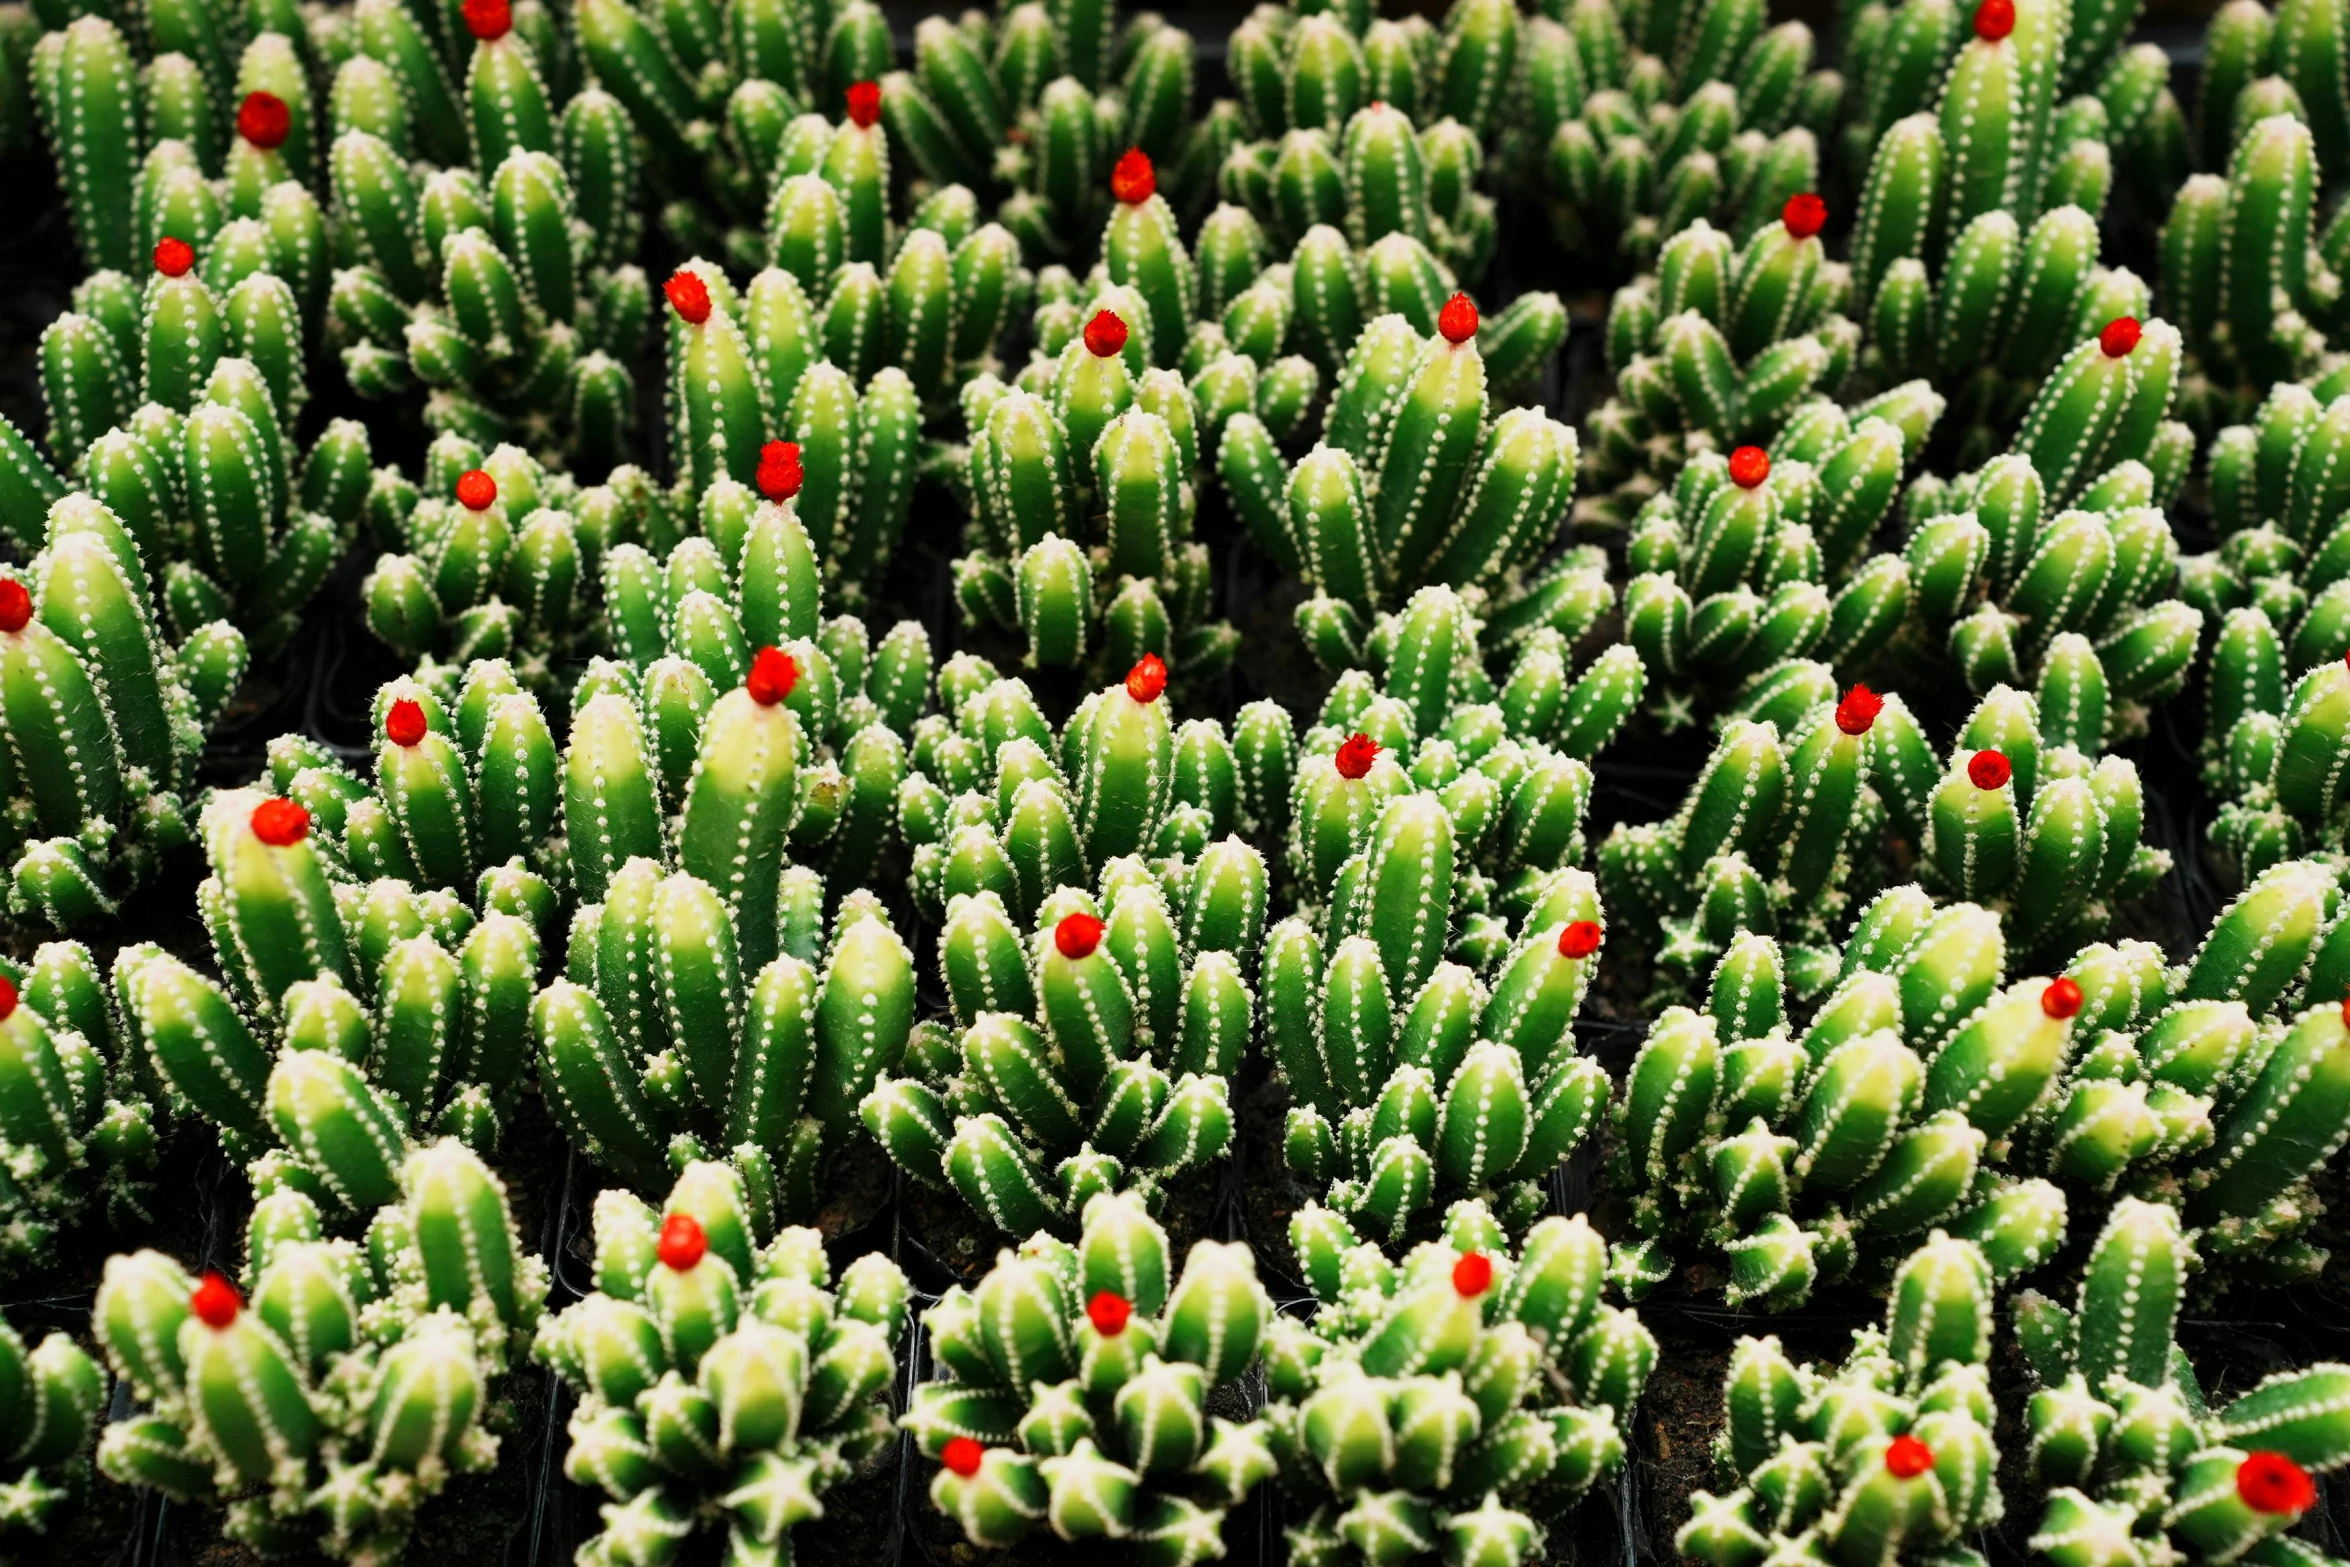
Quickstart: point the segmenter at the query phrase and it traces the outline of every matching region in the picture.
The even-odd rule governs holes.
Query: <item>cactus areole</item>
[[[1128,205],[1139,205],[1148,201],[1156,193],[1155,170],[1150,157],[1140,147],[1131,147],[1119,158],[1110,175],[1111,192],[1118,202]]]
[[[790,654],[777,647],[770,646],[761,648],[754,657],[745,679],[745,689],[760,706],[771,707],[785,700],[796,686],[799,673],[797,662]]]
[[[256,839],[274,847],[288,847],[303,840],[309,834],[310,813],[298,802],[280,797],[271,797],[256,805],[248,820]]]
[[[2297,1463],[2283,1453],[2265,1450],[2248,1453],[2236,1470],[2235,1483],[2238,1496],[2252,1510],[2265,1514],[2297,1516],[2313,1505],[2317,1495],[2313,1478]]]
[[[246,94],[239,106],[236,122],[239,136],[256,147],[265,150],[273,150],[283,145],[291,131],[291,112],[285,101],[273,93],[254,91]]]

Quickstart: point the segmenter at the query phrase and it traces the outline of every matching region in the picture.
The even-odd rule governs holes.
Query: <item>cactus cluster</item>
[[[1793,1551],[1843,1563],[1981,1560],[1963,1540],[1999,1521],[2004,1512],[1989,1365],[1995,1324],[1992,1267],[1976,1244],[1936,1233],[1903,1260],[1893,1278],[1884,1323],[1860,1327],[1842,1364],[1831,1367],[1793,1362],[1775,1336],[1738,1340],[1722,1384],[1725,1424],[1712,1452],[1723,1492],[1697,1491],[1674,1545],[1701,1567],[1745,1567]]]
[[[1475,1200],[1449,1208],[1441,1235],[1415,1246],[1398,1261],[1301,1211],[1297,1247],[1319,1306],[1309,1325],[1284,1315],[1273,1322],[1264,1348],[1269,1402],[1263,1418],[1281,1486],[1308,1512],[1286,1535],[1296,1560],[1377,1564],[1433,1557],[1485,1567],[1511,1567],[1540,1558],[1546,1532],[1539,1521],[1613,1478],[1626,1462],[1629,1419],[1660,1351],[1634,1314],[1601,1301],[1603,1243],[1581,1217],[1543,1219],[1513,1253],[1493,1215]]]
[[[1272,1483],[1299,1561],[1528,1563],[1626,1463],[1665,1303],[1831,1312],[1883,1295],[1840,1364],[1799,1365],[1769,1337],[1731,1354],[1716,1478],[1674,1543],[1700,1567],[1967,1567],[1994,1527],[2056,1567],[2325,1567],[2292,1529],[2349,1451],[2339,1365],[2200,1377],[2173,1331],[2192,1301],[2321,1282],[2350,1103],[2350,501],[2344,13],[2232,0],[2211,20],[2191,118],[2129,0],[1854,0],[1819,34],[1753,0],[1459,0],[1423,19],[1348,0],[1263,3],[1232,28],[1217,102],[1183,27],[1100,0],[1029,0],[893,26],[873,0],[40,1],[0,8],[0,154],[46,148],[73,243],[36,359],[45,420],[0,441],[0,1270],[46,1276],[101,1222],[122,1231],[92,1322],[120,1390],[63,1340],[0,1343],[0,1526],[56,1531],[88,1468],[211,1510],[254,1549],[389,1564],[450,1480],[495,1462],[506,1369],[528,1347],[575,1396],[564,1474],[602,1497],[588,1567],[782,1562],[831,1489],[890,1460],[976,1550],[1098,1540],[1180,1567],[1223,1556],[1233,1511]],[[592,1291],[554,1314],[494,1169],[549,1119],[592,1185]],[[237,1278],[136,1246],[216,1152],[253,1196]],[[831,1233],[868,1179],[892,1188],[893,1251]],[[372,697],[343,692],[342,620],[365,626]],[[1214,1208],[1187,1260],[1167,1229]]]
[[[1042,1527],[1064,1541],[1125,1540],[1137,1561],[1179,1567],[1221,1557],[1223,1515],[1275,1472],[1265,1419],[1234,1420],[1211,1410],[1253,1368],[1276,1317],[1247,1247],[1201,1240],[1177,1270],[1164,1232],[1133,1198],[1105,1192],[1090,1199],[1076,1244],[1041,1232],[998,1258],[971,1288],[955,1285],[922,1315],[936,1376],[916,1386],[902,1422],[921,1454],[938,1462],[929,1498],[974,1547],[1005,1548]]]
[[[247,1230],[242,1284],[210,1270],[197,1277],[157,1250],[120,1255],[109,1261],[93,1314],[106,1358],[144,1407],[105,1428],[99,1463],[112,1479],[226,1507],[228,1533],[268,1555],[308,1549],[345,1561],[378,1561],[397,1556],[420,1508],[456,1477],[494,1464],[499,1440],[486,1426],[500,1377],[529,1342],[547,1285],[544,1267],[521,1247],[498,1177],[460,1144],[444,1142],[415,1151],[402,1166],[393,1196],[369,1216],[363,1240],[328,1238],[319,1208],[296,1191],[281,1191],[259,1205]]]
[[[594,1207],[594,1292],[542,1321],[533,1353],[580,1396],[569,1422],[564,1474],[610,1499],[599,1507],[603,1529],[579,1548],[582,1562],[665,1564],[677,1559],[698,1531],[724,1533],[730,1560],[791,1560],[790,1530],[824,1513],[822,1494],[882,1451],[892,1438],[886,1401],[908,1312],[909,1283],[888,1259],[869,1253],[843,1269],[837,1281],[814,1230],[774,1226],[772,1215],[726,1166],[698,1161],[685,1165],[658,1212],[639,1197],[614,1189],[600,1194]]]

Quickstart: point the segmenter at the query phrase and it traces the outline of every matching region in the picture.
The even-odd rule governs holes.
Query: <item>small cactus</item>
[[[1043,1525],[1064,1541],[1129,1540],[1144,1561],[1191,1564],[1220,1555],[1223,1517],[1276,1469],[1264,1422],[1209,1415],[1206,1400],[1251,1369],[1275,1315],[1245,1246],[1199,1241],[1177,1273],[1164,1232],[1131,1197],[1105,1193],[1090,1200],[1076,1245],[1039,1233],[1017,1251],[1005,1250],[975,1286],[954,1285],[923,1317],[938,1376],[917,1386],[902,1421],[924,1457],[938,1461],[929,1499],[977,1548],[1005,1548]]]
[[[580,1398],[569,1422],[563,1472],[574,1482],[603,1492],[603,1531],[582,1549],[668,1560],[701,1528],[723,1533],[733,1555],[789,1552],[792,1528],[823,1513],[822,1494],[887,1448],[891,1437],[887,1401],[908,1305],[908,1282],[880,1255],[862,1256],[835,1278],[814,1230],[773,1230],[726,1166],[694,1161],[683,1168],[658,1212],[634,1194],[607,1189],[594,1205],[595,1291],[542,1324],[534,1351]]]

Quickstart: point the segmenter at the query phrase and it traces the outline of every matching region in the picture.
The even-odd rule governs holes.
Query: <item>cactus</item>
[[[1791,1038],[1785,1011],[1787,955],[1770,936],[1739,935],[1720,959],[1704,1009],[1670,1007],[1651,1028],[1614,1107],[1621,1147],[1610,1172],[1634,1197],[1635,1236],[1617,1245],[1610,1272],[1635,1299],[1671,1274],[1676,1253],[1692,1243],[1718,1249],[1727,1264],[1729,1299],[1777,1311],[1803,1303],[1816,1284],[1854,1275],[1878,1280],[1916,1237],[1938,1226],[1981,1243],[1994,1278],[2005,1281],[2045,1260],[2063,1240],[2069,1180],[2080,1178],[2058,1138],[2041,1174],[2026,1156],[2039,1120],[2062,1115],[2085,988],[2071,973],[2002,985],[2003,946],[1994,917],[1971,903],[1935,911],[1915,887],[1886,892],[1863,911],[1840,978],[1800,1036]],[[2160,972],[2143,949],[2089,949],[2075,963],[2094,985],[2106,972]],[[2137,1021],[2127,991],[2098,1020],[2121,1028]]]
[[[88,1490],[90,1449],[110,1388],[107,1373],[65,1333],[52,1331],[30,1349],[16,1330],[0,1320],[0,1356],[11,1368],[6,1417],[14,1437],[8,1469],[7,1505],[0,1509],[0,1533],[14,1549],[39,1550],[33,1542],[78,1503]]]
[[[1314,1206],[1299,1210],[1292,1223],[1320,1307],[1309,1324],[1276,1317],[1265,1339],[1268,1437],[1282,1485],[1309,1512],[1286,1532],[1291,1551],[1301,1559],[1384,1562],[1430,1557],[1512,1564],[1537,1559],[1548,1521],[1622,1469],[1633,1413],[1659,1349],[1635,1315],[1600,1300],[1602,1242],[1581,1217],[1543,1219],[1514,1254],[1483,1204],[1466,1200],[1449,1209],[1441,1236],[1418,1245],[1398,1265],[1349,1235],[1342,1220]]]
[[[98,1198],[108,1224],[117,1228],[151,1219],[156,1205],[148,1176],[156,1162],[158,1139],[139,1069],[127,1056],[114,1005],[91,951],[76,941],[55,941],[38,947],[28,968],[0,981],[0,1051],[9,1066],[0,1077],[0,1156],[8,1176],[0,1186],[0,1269],[15,1271],[39,1265],[66,1232],[84,1223]]]
[[[1260,1344],[1276,1319],[1246,1246],[1200,1241],[1176,1273],[1164,1231],[1129,1197],[1102,1193],[1089,1201],[1077,1244],[1039,1233],[1017,1251],[1005,1250],[975,1286],[953,1285],[923,1316],[938,1377],[916,1385],[902,1423],[923,1455],[938,1462],[929,1497],[976,1548],[1008,1547],[1043,1525],[1062,1540],[1122,1539],[1149,1563],[1193,1563],[1220,1555],[1223,1517],[1275,1471],[1265,1422],[1210,1416],[1207,1399],[1256,1365]]]
[[[543,1266],[523,1250],[497,1178],[459,1143],[443,1142],[409,1154],[388,1201],[373,1210],[364,1246],[328,1237],[318,1207],[295,1191],[266,1197],[248,1230],[242,1286],[214,1271],[195,1279],[174,1259],[152,1249],[109,1259],[93,1315],[93,1330],[109,1362],[144,1407],[107,1427],[99,1446],[99,1467],[117,1482],[154,1488],[179,1502],[226,1509],[226,1533],[262,1551],[310,1550],[345,1561],[397,1560],[418,1514],[454,1477],[493,1465],[499,1440],[485,1425],[502,1376],[536,1324],[547,1282]]]
[[[580,1398],[569,1420],[564,1474],[610,1498],[598,1506],[605,1529],[581,1548],[602,1557],[668,1562],[701,1530],[723,1532],[732,1556],[789,1553],[792,1528],[823,1513],[822,1494],[890,1446],[887,1400],[910,1289],[898,1268],[879,1255],[862,1256],[835,1277],[815,1231],[793,1227],[773,1230],[732,1170],[699,1160],[682,1168],[659,1210],[619,1189],[599,1193],[594,1212],[595,1291],[542,1323],[534,1351]]]
[[[1976,1244],[1936,1232],[1902,1261],[1882,1328],[1863,1326],[1841,1366],[1794,1363],[1776,1337],[1742,1337],[1733,1349],[1722,1393],[1727,1422],[1714,1452],[1722,1493],[1699,1489],[1690,1498],[1692,1516],[1674,1537],[1678,1552],[1705,1567],[1727,1567],[1790,1549],[1814,1549],[1833,1561],[1890,1563],[1939,1560],[1965,1537],[1998,1522],[2003,1512],[1988,1365],[1993,1322],[1992,1269]]]
[[[1919,846],[1919,879],[1934,896],[1982,903],[2026,952],[2064,953],[2102,933],[2112,910],[2143,894],[2168,870],[2168,855],[2141,842],[2143,787],[2133,763],[2119,757],[2089,758],[2104,733],[2098,682],[2043,680],[2041,700],[2001,685],[1976,705],[1941,768],[1905,703],[1860,685],[1837,697],[1826,671],[1793,663],[1761,681],[1743,716],[1733,716],[1679,811],[1664,823],[1617,828],[1599,850],[1600,881],[1610,905],[1653,941],[1668,970],[1694,975],[1743,933],[1785,939],[1794,994],[1809,1000],[1836,976],[1835,934],[1875,891],[1879,835],[1890,828]],[[2095,655],[2083,644],[2079,664],[2094,678]]]
[[[511,1113],[527,1058],[526,1011],[542,949],[531,919],[490,902],[479,914],[455,896],[390,879],[355,881],[325,834],[312,835],[312,813],[295,799],[248,789],[216,792],[207,802],[202,829],[212,872],[197,893],[222,980],[215,981],[153,944],[126,945],[115,957],[110,984],[142,1063],[172,1098],[214,1126],[231,1157],[248,1162],[257,1191],[294,1190],[329,1214],[365,1213],[395,1198],[413,1139],[443,1133],[486,1151]]]
[[[1179,678],[1208,679],[1228,665],[1239,640],[1228,624],[1208,619],[1213,583],[1206,547],[1191,537],[1202,453],[1213,449],[1215,432],[1181,375],[1150,365],[1151,311],[1139,288],[1111,284],[1078,333],[1068,334],[1050,360],[1040,353],[1012,386],[984,373],[964,387],[962,403],[970,441],[966,476],[981,547],[954,562],[957,600],[967,624],[1023,632],[1031,666],[1087,668],[1105,678],[1150,656]],[[1100,537],[1083,524],[1099,516]]]
[[[2016,1301],[2017,1335],[2038,1385],[2024,1411],[2031,1475],[2047,1499],[2031,1548],[2059,1567],[2094,1561],[2165,1559],[2202,1563],[2265,1558],[2264,1542],[2290,1528],[2316,1499],[2312,1475],[2350,1462],[2350,1437],[2332,1403],[2345,1369],[2329,1363],[2279,1372],[2218,1410],[2209,1407],[2193,1367],[2171,1336],[2196,1251],[2171,1210],[2125,1198],[2116,1208],[2086,1261],[2074,1311],[2030,1292]]]
[[[847,895],[827,928],[824,882],[806,867],[790,867],[763,893],[720,863],[707,878],[634,854],[621,861],[571,924],[569,973],[540,991],[529,1011],[541,1078],[559,1121],[584,1150],[640,1191],[657,1190],[669,1167],[721,1155],[733,1165],[768,1225],[777,1210],[797,1219],[815,1210],[823,1159],[855,1132],[857,1106],[882,1075],[896,1069],[915,1030],[913,957],[869,891]],[[704,813],[703,792],[724,788],[720,745],[750,743],[739,734],[710,745],[685,812],[689,829]],[[698,861],[700,837],[688,831],[679,858]],[[732,805],[731,809],[757,826],[761,808]],[[738,713],[744,728],[762,720]]]
[[[11,910],[61,930],[110,912],[150,874],[160,856],[188,840],[184,800],[207,728],[218,720],[247,667],[247,640],[221,619],[188,626],[176,646],[164,637],[171,591],[160,614],[145,558],[131,529],[103,502],[78,492],[63,495],[49,508],[46,545],[20,575],[0,580],[0,728],[6,735]]]
[[[1695,222],[1725,223],[1741,239],[1761,228],[1790,196],[1819,186],[1823,143],[1831,137],[1846,84],[1837,71],[1814,68],[1815,41],[1810,28],[1795,22],[1765,29],[1764,9],[1748,0],[1708,0],[1660,21],[1611,4],[1587,3],[1552,21],[1528,24],[1523,45],[1529,82],[1522,130],[1526,181],[1546,198],[1552,227],[1562,244],[1615,275],[1653,263],[1661,246]]]

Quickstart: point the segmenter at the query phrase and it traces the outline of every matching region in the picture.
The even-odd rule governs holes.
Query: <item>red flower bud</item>
[[[506,35],[512,30],[512,14],[509,0],[462,0],[462,15],[468,30],[476,40],[493,41]]]
[[[1840,731],[1847,735],[1858,736],[1869,732],[1883,708],[1883,698],[1862,682],[1845,694],[1835,710],[1835,721]]]
[[[1122,353],[1129,336],[1128,328],[1121,318],[1111,310],[1103,309],[1095,314],[1087,323],[1083,332],[1083,339],[1088,351],[1098,358],[1109,358]]]
[[[1461,1256],[1456,1262],[1452,1271],[1452,1283],[1458,1295],[1472,1299],[1482,1295],[1491,1285],[1493,1274],[1492,1262],[1480,1252],[1470,1252]]]
[[[1736,448],[1730,455],[1728,461],[1729,474],[1733,482],[1743,489],[1755,489],[1767,480],[1771,471],[1770,459],[1766,451],[1758,446],[1749,445]]]
[[[29,591],[21,580],[12,577],[0,579],[0,632],[13,633],[22,631],[32,618],[33,606]]]
[[[217,1271],[206,1271],[190,1296],[190,1306],[197,1318],[215,1330],[228,1328],[236,1319],[243,1305],[242,1299],[233,1285]]]
[[[968,1478],[976,1474],[981,1466],[985,1450],[981,1443],[969,1436],[958,1436],[949,1440],[942,1451],[941,1460],[946,1469],[963,1478]]]
[[[657,1254],[661,1263],[674,1271],[689,1271],[703,1258],[708,1249],[706,1232],[698,1220],[686,1213],[673,1213],[664,1218],[657,1245]]]
[[[1359,732],[1352,735],[1340,745],[1334,759],[1334,766],[1342,777],[1352,780],[1359,780],[1367,775],[1382,748],[1368,736]]]
[[[1055,947],[1064,957],[1074,960],[1085,958],[1097,949],[1104,931],[1103,921],[1091,914],[1080,911],[1064,916],[1056,926],[1054,936]]]
[[[280,797],[273,797],[257,803],[249,818],[250,829],[260,841],[271,846],[286,847],[302,841],[307,835],[311,820],[308,811],[296,801]]]
[[[1112,1291],[1102,1290],[1092,1295],[1087,1304],[1087,1314],[1096,1331],[1103,1337],[1115,1337],[1123,1332],[1132,1314],[1132,1305],[1126,1298]]]
[[[4,975],[0,975],[0,1021],[4,1021],[14,1013],[19,1002],[19,993],[14,983]]]
[[[1798,240],[1814,237],[1823,230],[1828,216],[1827,204],[1817,193],[1803,192],[1790,197],[1783,207],[1782,216],[1783,225],[1789,235]]]
[[[711,311],[711,300],[707,286],[702,278],[690,271],[679,269],[664,283],[664,293],[678,316],[690,324],[701,324],[707,321]]]
[[[1901,1479],[1915,1478],[1933,1467],[1933,1455],[1927,1445],[1913,1436],[1903,1435],[1894,1438],[1885,1449],[1884,1463],[1888,1472]]]
[[[881,108],[881,91],[878,81],[866,80],[851,84],[845,91],[846,111],[851,123],[862,129],[869,129],[878,121]]]
[[[1116,200],[1126,205],[1138,205],[1148,201],[1155,192],[1155,169],[1149,156],[1139,147],[1132,147],[1119,158],[1110,176],[1111,190]]]
[[[187,243],[173,236],[165,236],[154,246],[153,261],[156,270],[165,276],[175,278],[186,275],[193,266],[195,258],[193,248]]]
[[[291,115],[289,107],[283,99],[269,92],[256,91],[246,94],[239,106],[236,122],[239,137],[263,150],[273,150],[283,145],[291,131]]]
[[[2299,1464],[2283,1453],[2264,1450],[2248,1453],[2236,1469],[2236,1487],[2239,1498],[2254,1511],[2272,1515],[2298,1515],[2308,1510],[2317,1499],[2314,1480]]]
[[[395,744],[404,747],[411,747],[421,742],[428,730],[427,718],[421,705],[413,699],[401,698],[392,703],[385,720],[384,728],[385,736]]]
[[[2120,316],[2107,323],[2099,335],[2100,348],[2106,357],[2116,359],[2129,356],[2142,338],[2142,326],[2134,317]]]
[[[1562,930],[1558,943],[1558,951],[1565,958],[1577,960],[1586,958],[1596,951],[1601,941],[1602,929],[1596,921],[1583,919],[1569,922]]]
[[[1969,779],[1977,788],[1989,790],[2005,787],[2012,775],[2011,764],[2004,754],[1994,749],[1986,749],[1975,752],[1966,766]]]
[[[1975,13],[1974,30],[1977,37],[1988,42],[1998,42],[2010,36],[2015,26],[2016,14],[2013,0],[1982,0]]]
[[[1168,680],[1168,669],[1157,653],[1146,652],[1130,670],[1124,681],[1128,694],[1138,703],[1147,704],[1154,702],[1163,694]]]
[[[799,668],[793,656],[777,647],[769,646],[755,654],[745,680],[745,688],[755,702],[764,707],[771,707],[785,700],[792,692],[799,676]]]
[[[771,501],[780,502],[791,499],[798,494],[805,479],[800,447],[796,442],[773,441],[765,444],[761,451],[756,474],[756,484],[762,496]]]
[[[2055,1020],[2069,1020],[2078,1014],[2084,1004],[2084,995],[2078,983],[2069,976],[2059,976],[2046,986],[2041,997],[2041,1007],[2045,1015]]]
[[[496,501],[498,490],[495,478],[483,470],[476,468],[461,475],[455,483],[455,497],[469,510],[479,512],[487,509]]]
[[[1479,328],[1480,318],[1476,305],[1465,292],[1456,292],[1441,309],[1438,320],[1438,330],[1445,340],[1456,345],[1463,344],[1474,338]]]

